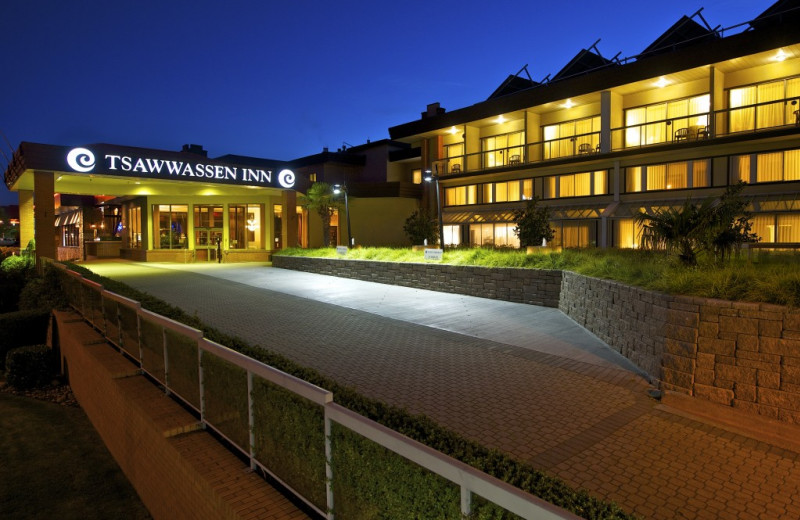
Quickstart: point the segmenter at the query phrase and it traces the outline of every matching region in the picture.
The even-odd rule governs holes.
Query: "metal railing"
[[[210,428],[248,459],[252,469],[260,468],[320,515],[334,519],[337,475],[331,467],[337,456],[332,440],[332,424],[338,425],[445,479],[460,489],[460,504],[453,504],[463,518],[474,513],[473,495],[505,511],[526,519],[556,520],[579,518],[570,513],[334,403],[332,393],[203,337],[201,331],[144,309],[140,303],[112,292],[57,263],[52,263],[61,273],[62,285],[71,306],[77,311],[112,344],[136,363],[141,371],[164,387],[164,391],[196,412],[203,428]],[[296,430],[283,430],[285,424],[295,424],[304,424],[302,436],[296,435]]]
[[[800,126],[800,97],[772,101],[626,126],[611,129],[609,151],[617,151],[677,143],[688,143],[732,135],[761,132],[783,127]],[[539,163],[572,157],[589,157],[602,152],[600,131],[550,140],[546,140],[494,150],[471,153],[432,161],[438,173],[445,176],[459,173],[480,171],[497,168]]]

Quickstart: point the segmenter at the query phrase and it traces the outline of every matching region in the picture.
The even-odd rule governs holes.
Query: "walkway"
[[[143,264],[108,262],[86,265],[98,273],[119,280],[172,303],[217,328],[283,354],[369,396],[423,414],[487,446],[497,448],[644,517],[658,519],[777,519],[800,518],[800,451],[793,442],[766,442],[766,438],[680,413],[647,397],[648,383],[621,358],[556,310],[281,270],[253,264],[213,265]]]

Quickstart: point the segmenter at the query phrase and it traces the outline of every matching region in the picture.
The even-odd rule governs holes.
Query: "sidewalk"
[[[717,423],[681,412],[647,397],[648,383],[629,363],[557,310],[281,270],[253,264],[153,264],[107,262],[85,264],[100,274],[117,279],[178,306],[215,327],[282,354],[377,399],[427,415],[443,425],[481,443],[507,452],[648,519],[800,518],[800,451],[793,442],[766,442],[766,436],[743,432],[732,413]],[[789,434],[800,430],[788,427]]]

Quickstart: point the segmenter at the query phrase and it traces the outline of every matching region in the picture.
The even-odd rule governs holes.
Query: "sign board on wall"
[[[63,167],[54,169],[70,172],[143,178],[177,180],[292,189],[295,185],[295,175],[291,170],[283,169],[276,173],[270,168],[234,164],[206,158],[200,155],[183,152],[170,152],[99,144],[69,149],[65,147]]]

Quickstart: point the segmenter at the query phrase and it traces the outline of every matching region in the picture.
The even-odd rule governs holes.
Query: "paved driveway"
[[[85,265],[102,275],[117,279],[184,309],[217,328],[283,354],[365,394],[429,417],[487,446],[497,448],[649,519],[800,518],[800,456],[792,445],[770,443],[758,435],[678,413],[648,397],[649,384],[639,371],[557,310],[282,270],[256,264],[156,264],[105,262]]]

